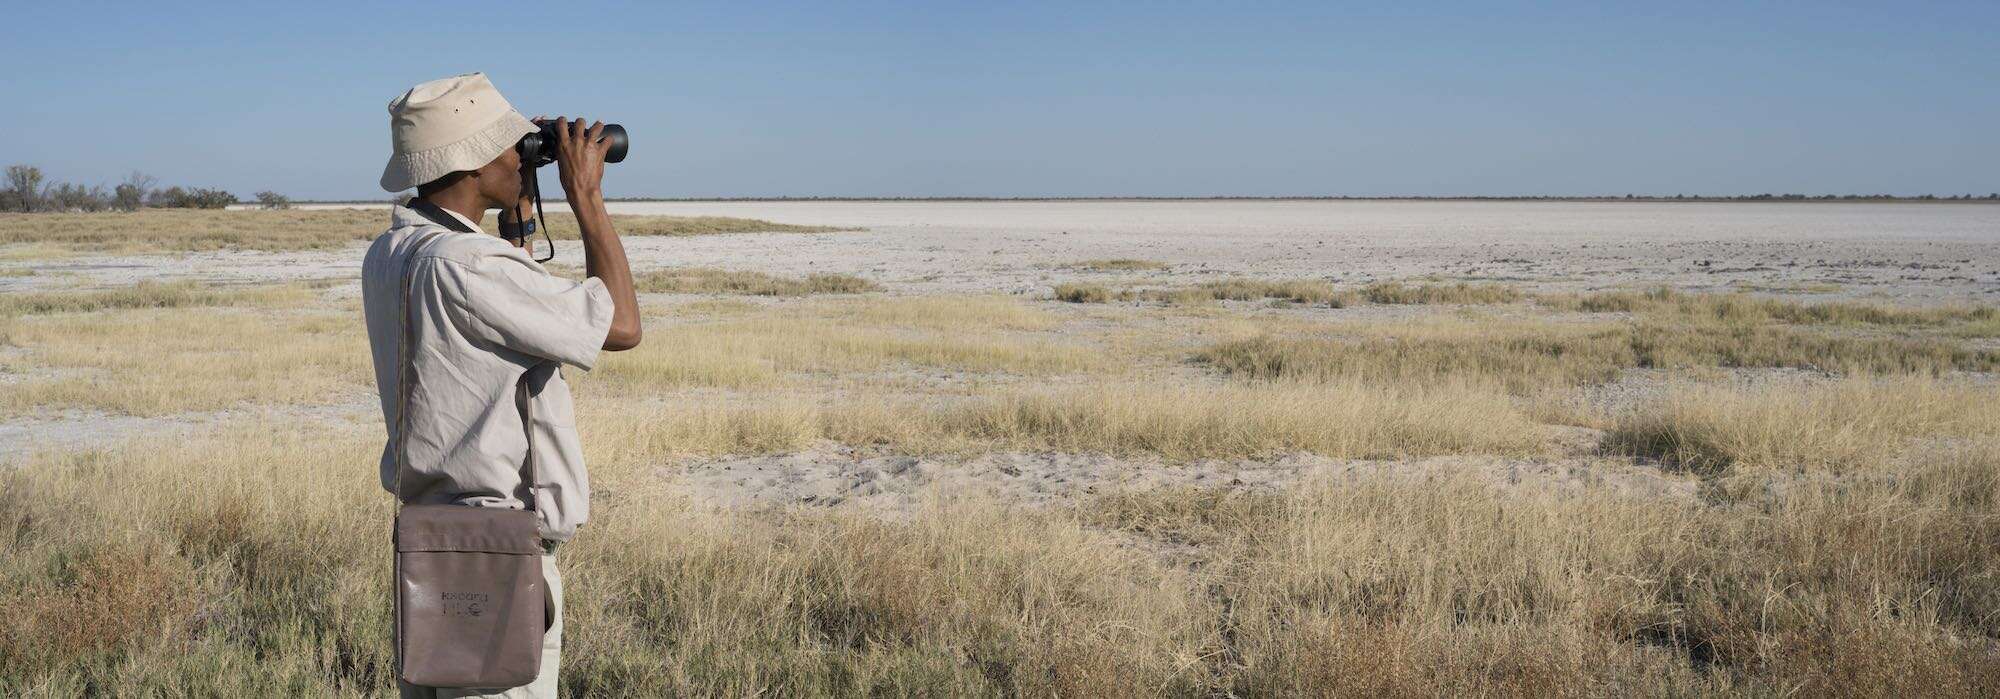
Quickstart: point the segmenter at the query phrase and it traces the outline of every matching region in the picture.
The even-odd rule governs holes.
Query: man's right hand
[[[611,146],[601,138],[604,124],[600,121],[586,127],[583,117],[573,121],[558,116],[555,121],[557,138],[557,163],[560,182],[573,209],[580,205],[601,201],[605,155]]]

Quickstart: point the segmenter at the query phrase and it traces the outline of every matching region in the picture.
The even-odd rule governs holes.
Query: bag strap
[[[537,462],[535,454],[535,434],[532,397],[529,392],[529,379],[534,370],[540,366],[539,362],[525,370],[516,384],[515,395],[517,411],[520,413],[527,446],[523,470],[523,481],[527,487],[526,495],[523,499],[524,508],[531,511],[537,510],[536,495],[541,486],[538,479]]]
[[[395,489],[399,510],[405,498],[402,486],[402,477],[407,465],[407,450],[408,406],[413,367],[413,343],[411,339],[414,323],[410,302],[413,270],[417,259],[424,246],[447,231],[433,230],[426,233],[414,243],[405,258],[400,278],[400,300],[399,309],[403,325],[399,336],[398,368],[397,425],[393,435],[396,470]]]

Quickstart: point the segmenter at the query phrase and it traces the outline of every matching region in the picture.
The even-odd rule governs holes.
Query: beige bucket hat
[[[515,145],[522,136],[539,130],[532,122],[516,111],[483,74],[477,72],[421,83],[389,103],[393,151],[379,183],[386,191],[399,192],[433,181],[452,172],[479,169]]]

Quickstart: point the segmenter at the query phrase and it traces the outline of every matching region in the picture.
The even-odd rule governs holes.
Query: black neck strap
[[[429,201],[418,199],[411,202],[408,207],[432,222],[451,230],[463,233],[471,233],[475,232],[457,217],[452,215]]]

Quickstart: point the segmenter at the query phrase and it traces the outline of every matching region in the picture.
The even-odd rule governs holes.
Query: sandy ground
[[[1877,297],[1910,303],[1993,302],[2000,293],[2000,205],[1278,202],[716,202],[613,204],[618,213],[734,216],[860,228],[856,232],[626,239],[635,267],[708,266],[788,274],[827,271],[862,274],[903,295],[976,292],[1046,296],[1054,282],[1083,279],[1144,284],[1190,283],[1230,275],[1321,278],[1344,282],[1423,277],[1503,281],[1554,290],[1666,285],[1692,290],[1741,288],[1834,297]],[[1363,473],[1395,464],[1296,456],[1271,461],[1182,464],[1104,456],[998,453],[957,460],[883,456],[827,444],[798,454],[685,461],[658,466],[662,479],[718,507],[857,506],[895,515],[934,498],[976,492],[1035,506],[1128,488],[1188,487],[1279,488],[1305,477]],[[38,275],[0,278],[0,290],[122,284],[146,279],[191,278],[236,282],[355,277],[363,247],[300,253],[233,252],[9,262],[0,267],[34,266]],[[1429,460],[1505,483],[1532,481],[1689,497],[1694,486],[1685,478],[1578,450],[1571,454],[1535,460],[1468,458]],[[88,447],[142,434],[192,430],[239,417],[228,412],[151,419],[73,412],[0,422],[0,464],[42,449]],[[1608,408],[1659,388],[1660,378],[1640,372],[1579,397]],[[1138,258],[1171,264],[1165,272],[1093,273],[1062,269],[1065,264],[1093,258]],[[299,411],[306,419],[373,420],[373,402]],[[557,259],[578,264],[577,243],[564,243]],[[1582,448],[1591,436],[1572,435]]]
[[[826,271],[866,275],[901,293],[980,292],[1045,295],[1051,283],[1081,277],[1151,283],[1191,282],[1219,276],[1310,277],[1350,283],[1426,276],[1515,282],[1543,288],[1580,289],[1664,284],[1691,290],[1738,288],[1792,290],[1815,285],[1838,285],[1837,296],[1872,296],[1917,303],[2000,297],[2000,204],[1833,204],[1228,201],[1148,202],[730,202],[614,203],[614,213],[716,215],[862,228],[857,232],[626,239],[636,267],[698,265],[793,274]],[[28,277],[0,277],[0,291],[61,283],[116,284],[145,279],[189,277],[230,281],[350,277],[356,274],[363,245],[348,250],[301,253],[224,252],[167,257],[105,257],[60,261],[0,263],[0,268],[35,265],[44,273]],[[1174,265],[1166,272],[1091,275],[1057,269],[1066,262],[1113,257],[1149,259]],[[581,262],[576,242],[559,245],[559,261]]]
[[[841,445],[830,444],[803,453],[684,462],[659,468],[660,475],[698,501],[720,508],[758,508],[792,506],[860,507],[891,516],[906,515],[934,498],[985,497],[1026,506],[1058,505],[1097,495],[1168,488],[1221,488],[1259,492],[1277,491],[1303,480],[1343,479],[1395,469],[1443,469],[1472,474],[1496,485],[1513,485],[1528,481],[1558,488],[1602,488],[1633,495],[1685,498],[1695,495],[1694,478],[1672,476],[1622,460],[1579,455],[1542,459],[1511,459],[1491,457],[1447,457],[1399,461],[1345,460],[1302,454],[1267,460],[1213,460],[1182,464],[1090,454],[990,453],[962,459],[863,455]]]

